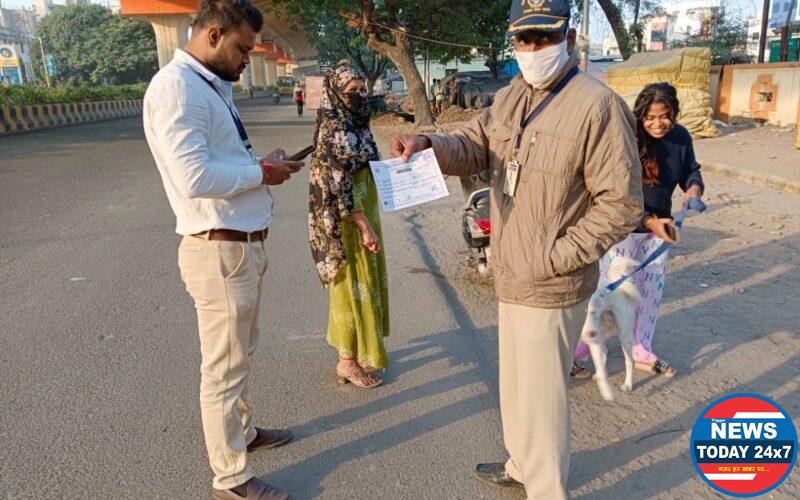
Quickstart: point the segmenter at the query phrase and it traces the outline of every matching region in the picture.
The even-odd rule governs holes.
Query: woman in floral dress
[[[321,284],[330,289],[330,300],[327,337],[328,343],[337,350],[339,358],[336,370],[340,383],[350,382],[359,387],[372,388],[381,385],[382,379],[374,372],[386,368],[388,361],[383,339],[389,332],[388,285],[380,222],[377,191],[368,163],[379,159],[377,148],[369,127],[370,116],[366,101],[367,93],[364,76],[343,62],[325,74],[315,133],[315,148],[310,171],[309,224],[311,250]]]

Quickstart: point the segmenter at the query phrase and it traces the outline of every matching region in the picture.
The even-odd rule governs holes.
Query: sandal
[[[349,382],[358,387],[365,388],[374,388],[382,385],[383,381],[380,377],[371,373],[367,373],[364,369],[356,364],[354,370],[349,375],[341,373],[337,367],[336,372],[339,384],[345,385]],[[343,360],[353,360],[349,358],[340,358]]]
[[[570,376],[575,379],[580,380],[591,378],[592,376],[591,372],[587,369],[581,361],[575,360],[574,359],[570,373]]]
[[[657,374],[658,375],[662,375],[669,378],[674,377],[677,373],[670,363],[659,358],[654,364],[652,364],[637,362],[633,365],[636,369]]]
[[[349,382],[358,387],[365,388],[375,388],[383,384],[383,380],[375,375],[366,373],[359,367],[359,368],[349,375],[345,375],[337,371],[338,382],[343,385]]]

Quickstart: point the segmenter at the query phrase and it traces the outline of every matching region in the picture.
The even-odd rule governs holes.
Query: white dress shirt
[[[159,71],[152,79],[145,95],[143,117],[145,134],[162,179],[168,199],[177,219],[176,232],[183,235],[200,233],[212,229],[228,229],[251,232],[269,227],[273,216],[274,200],[267,186],[262,185],[262,170],[243,143],[231,114],[237,112],[233,102],[231,84],[222,80],[187,53],[179,49],[171,62]],[[213,84],[214,89],[201,79],[201,75]]]

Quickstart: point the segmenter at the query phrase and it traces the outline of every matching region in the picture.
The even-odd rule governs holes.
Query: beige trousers
[[[506,464],[506,474],[525,485],[528,499],[565,499],[569,471],[570,449],[570,414],[568,398],[568,385],[573,356],[585,318],[588,300],[577,305],[563,309],[542,309],[500,302],[499,307],[499,380],[500,406],[505,445],[510,457]]]
[[[250,357],[255,350],[259,334],[258,315],[264,275],[267,265],[264,242],[242,242],[210,241],[186,235],[179,246],[178,257],[181,276],[196,306],[201,352],[200,408],[204,433],[210,464],[215,475],[213,486],[217,489],[229,489],[248,481],[252,476],[247,463],[247,444],[257,437],[251,417],[251,410],[246,400],[246,383],[250,370]]]

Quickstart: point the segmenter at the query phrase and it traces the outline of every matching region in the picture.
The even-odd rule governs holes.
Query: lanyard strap
[[[228,110],[233,120],[239,135],[245,147],[252,157],[255,158],[252,145],[251,144],[241,119],[231,106],[229,106],[226,100],[218,91],[212,82],[207,79],[196,70],[192,69],[193,72],[213,90],[215,94],[219,96]]]
[[[527,116],[523,115],[521,119],[515,142],[515,157],[521,145],[522,136],[526,127],[542,112],[579,72],[578,67],[573,67],[562,79]]]
[[[629,274],[608,285],[601,293],[604,295],[617,289],[623,283],[635,274],[642,270],[655,260],[673,245],[665,242],[654,251],[638,266]],[[694,210],[700,213],[704,212],[707,207],[702,201],[696,198],[690,198],[686,204],[684,204],[674,221],[676,228],[681,229],[684,220],[689,210]]]

